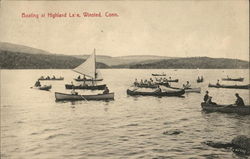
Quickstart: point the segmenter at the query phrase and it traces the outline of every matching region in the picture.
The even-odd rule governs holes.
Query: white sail
[[[98,70],[96,70],[96,79],[103,79],[100,71]]]
[[[95,79],[96,77],[96,66],[95,53],[95,49],[94,52],[91,56],[90,54],[90,56],[87,60],[86,58],[86,61],[77,67],[72,70],[74,71],[81,74],[89,77]]]

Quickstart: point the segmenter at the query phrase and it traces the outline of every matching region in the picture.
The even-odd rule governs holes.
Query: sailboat
[[[55,92],[55,97],[57,101],[62,100],[87,100],[85,101],[92,100],[114,100],[114,93],[109,93],[108,88],[107,90],[106,84],[100,85],[95,85],[94,82],[98,74],[97,70],[96,69],[96,64],[95,51],[94,49],[94,53],[83,63],[77,67],[72,70],[74,71],[88,77],[92,79],[92,85],[89,85],[85,84],[85,82],[81,85],[76,86],[72,84],[67,84],[65,85],[66,89],[86,89],[97,90],[101,90],[105,89],[105,90],[102,94],[86,95],[81,95],[75,92],[71,94],[70,94]]]
[[[89,81],[92,81],[92,85],[89,85],[84,82],[86,81],[83,81],[84,83],[80,85],[67,84],[65,85],[66,89],[86,89],[97,90],[101,90],[105,89],[106,85],[106,84],[99,85],[95,85],[95,83],[94,83],[100,75],[100,71],[96,69],[96,59],[95,50],[94,48],[94,53],[83,63],[77,67],[72,70],[82,75],[89,77],[91,80]]]

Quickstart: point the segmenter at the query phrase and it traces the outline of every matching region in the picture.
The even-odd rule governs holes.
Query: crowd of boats
[[[77,78],[72,78],[76,81],[81,84],[76,85],[72,82],[65,85],[65,89],[70,89],[72,93],[55,92],[55,97],[57,101],[64,100],[114,100],[114,92],[110,92],[106,84],[98,84],[98,82],[103,80],[100,71],[96,67],[95,50],[94,53],[79,66],[72,70],[80,74]],[[131,96],[156,96],[160,97],[167,96],[174,96],[178,97],[182,96],[186,93],[194,92],[199,94],[201,91],[201,87],[192,87],[189,81],[184,84],[180,88],[171,86],[173,82],[179,82],[179,79],[175,79],[171,77],[166,78],[166,73],[153,73],[151,78],[147,79],[142,79],[138,80],[137,77],[131,87],[127,89],[127,94]],[[236,107],[233,105],[227,106],[223,105],[219,105],[211,101],[211,98],[207,98],[201,105],[203,110],[211,111],[230,112],[229,110],[239,112],[243,112],[250,115],[250,106],[244,106],[241,104]],[[41,85],[40,80],[64,80],[64,78],[62,77],[49,76],[45,77],[41,76],[36,82],[33,88],[41,90],[50,90],[52,87],[52,85]],[[241,89],[250,89],[250,84],[246,85],[221,85],[219,79],[216,84],[209,84],[208,87],[222,88]],[[103,93],[93,94],[81,94],[76,91],[76,89],[101,90],[103,90]],[[228,77],[226,78],[222,78],[222,80],[227,81],[235,81],[242,82],[245,78],[232,78]],[[204,80],[203,76],[197,78],[197,83],[202,83]]]

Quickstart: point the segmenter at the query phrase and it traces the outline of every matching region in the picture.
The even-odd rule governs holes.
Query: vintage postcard
[[[1,0],[0,5],[0,68],[1,142],[1,159],[88,159],[96,158],[113,159],[138,158],[153,159],[197,159],[220,158],[227,159],[250,158],[250,105],[249,56],[249,0],[121,0],[47,1],[37,0],[25,1]]]

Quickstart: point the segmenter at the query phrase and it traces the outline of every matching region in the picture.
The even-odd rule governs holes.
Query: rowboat
[[[32,87],[30,88],[41,90],[49,91],[52,87],[51,85],[44,85],[42,86],[36,87]]]
[[[50,79],[46,78],[40,78],[37,80],[64,80],[64,78],[62,77],[58,78],[48,78]]]
[[[180,80],[176,79],[164,79],[168,82],[178,82]],[[161,80],[160,79],[156,79],[156,81],[157,81],[160,83],[166,83],[164,80],[163,78],[163,82],[160,82]]]
[[[221,85],[209,84],[208,87],[223,88],[238,89],[250,89],[250,84],[244,85]]]
[[[235,113],[245,115],[250,115],[250,105],[245,106],[241,106],[225,105],[213,105],[209,104],[202,102],[204,103],[201,103],[202,110],[209,112],[213,112],[230,113]]]
[[[68,89],[83,89],[98,90],[104,90],[106,86],[106,84],[98,85],[79,85],[65,84],[65,88]]]
[[[242,82],[244,79],[245,78],[222,78],[222,80],[227,81],[238,81]]]
[[[197,87],[199,88],[186,88],[184,89],[186,93],[192,93],[190,92],[199,93],[201,92],[201,87]]]
[[[166,76],[166,74],[164,73],[160,74],[152,74],[152,76]]]
[[[157,88],[158,86],[159,85],[151,84],[143,84],[137,83],[139,84],[135,84],[135,87],[144,88]]]
[[[203,81],[203,79],[197,79],[197,83],[202,83]]]
[[[185,93],[192,93],[190,92],[199,93],[201,92],[201,87],[196,87],[198,88],[185,88],[184,87]],[[169,86],[165,86],[172,89],[179,89],[177,90],[183,89],[183,88],[173,87]]]
[[[90,79],[84,79],[80,78],[82,79],[75,78],[74,80],[79,82],[82,81],[91,81],[89,82],[94,81],[103,81],[103,79],[92,79],[94,80]]]
[[[55,92],[55,97],[57,101],[66,100],[114,100],[114,93],[103,94],[89,95],[76,95],[63,93]]]
[[[127,89],[127,94],[133,96],[139,95],[146,96],[160,96],[158,97],[167,96],[181,96],[186,93],[185,92],[183,89],[179,90],[174,90],[164,91],[164,92],[159,90],[159,89],[154,90],[150,91],[140,91],[136,89],[134,90]]]

